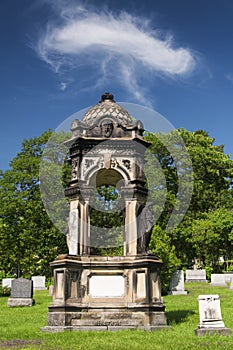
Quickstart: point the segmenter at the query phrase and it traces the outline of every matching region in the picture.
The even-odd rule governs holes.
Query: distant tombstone
[[[20,279],[15,279],[12,281],[11,294],[10,298],[8,300],[8,306],[10,307],[25,306],[31,306],[34,304],[33,295],[33,282],[24,278],[18,278]]]
[[[232,276],[230,284],[230,288],[228,289],[233,290],[233,276]]]
[[[46,290],[47,288],[45,286],[45,276],[32,276],[33,285],[33,289],[36,290]]]
[[[182,270],[178,270],[174,272],[171,278],[168,294],[173,295],[187,294],[187,291],[185,291],[184,286],[184,273]]]
[[[227,285],[228,280],[229,282],[229,276],[228,278],[227,274],[211,274],[211,281],[210,285],[213,286],[222,286],[226,287]]]
[[[207,282],[206,277],[206,270],[204,269],[200,270],[188,269],[186,271],[186,282]]]
[[[219,295],[201,295],[198,297],[199,307],[200,322],[198,326],[198,329],[195,330],[196,335],[201,336],[207,334],[212,335],[216,333],[220,333],[222,335],[229,335],[232,331],[228,328],[226,328],[224,323],[222,319],[220,304],[220,300]]]
[[[6,287],[11,288],[12,280],[13,282],[14,278],[3,278],[2,281],[2,288]]]

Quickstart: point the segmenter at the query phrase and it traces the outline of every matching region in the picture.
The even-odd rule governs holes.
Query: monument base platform
[[[161,295],[160,278],[160,272],[161,262],[153,255],[142,255],[122,257],[98,257],[100,256],[80,257],[67,255],[61,256],[51,264],[54,268],[54,289],[53,300],[49,308],[47,327],[44,327],[40,330],[51,332],[70,330],[109,330],[113,331],[125,329],[134,329],[153,330],[167,327],[166,316],[164,310],[165,309]]]
[[[210,327],[208,328],[199,328],[195,330],[195,334],[198,336],[211,335],[217,335],[215,334],[224,335],[230,335],[231,333],[231,329],[224,327]]]
[[[59,332],[72,331],[97,331],[95,332],[104,331],[108,331],[113,332],[125,330],[129,330],[129,329],[133,330],[138,329],[136,330],[153,331],[157,331],[162,330],[165,328],[172,328],[169,326],[136,326],[138,327],[132,326],[81,326],[77,327],[73,326],[64,326],[66,327],[58,326],[48,326],[41,328],[42,333],[43,332],[55,333]]]

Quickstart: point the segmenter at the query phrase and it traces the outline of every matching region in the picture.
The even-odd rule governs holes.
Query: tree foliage
[[[174,210],[175,204],[179,195],[179,180],[182,179],[182,169],[189,171],[187,164],[186,158],[181,157],[179,164],[173,156],[171,144],[177,147],[173,132],[166,134],[161,139],[161,135],[149,134],[146,137],[152,144],[151,150],[162,168],[166,184],[166,192],[163,210],[152,235],[152,248],[166,263],[164,268],[169,276],[169,267],[173,271],[176,267],[191,268],[194,263],[194,259],[199,259],[202,263],[204,267],[209,267],[215,272],[219,267],[218,261],[221,255],[226,259],[232,258],[233,252],[232,240],[233,208],[233,193],[231,188],[233,181],[233,162],[228,155],[224,154],[224,150],[223,146],[216,146],[213,139],[205,131],[201,130],[190,132],[184,129],[179,129],[178,133],[183,140],[192,163],[193,176],[192,185],[193,185],[192,196],[188,209],[182,221],[171,232],[167,228],[167,224],[170,216]],[[189,184],[187,180],[184,184],[184,190],[189,190]],[[170,258],[170,254],[175,255],[174,265]],[[161,230],[158,236],[158,225]],[[177,171],[177,163],[180,167]],[[182,149],[182,145],[177,149]],[[165,234],[162,230],[166,230]]]
[[[23,141],[21,150],[15,158],[10,162],[10,169],[1,173],[0,182],[0,198],[1,204],[0,215],[1,219],[0,236],[0,246],[2,254],[0,260],[0,269],[8,273],[17,271],[18,275],[30,276],[32,274],[45,274],[47,277],[51,275],[49,264],[60,252],[64,252],[65,246],[65,237],[55,227],[47,215],[41,199],[39,185],[39,170],[42,153],[45,145],[51,135],[51,132],[46,132],[41,135],[42,136]]]
[[[164,262],[162,273],[164,288],[167,288],[170,275],[175,269],[193,267],[194,259],[198,259],[205,267],[209,267],[213,271],[218,271],[220,255],[226,260],[233,258],[233,161],[224,152],[223,146],[217,146],[207,132],[200,130],[191,133],[183,128],[166,134],[158,134],[146,133],[145,138],[152,143],[146,161],[146,173],[151,200],[154,204],[154,211],[156,224],[153,229],[150,248]],[[0,173],[0,248],[2,253],[0,259],[0,269],[8,274],[17,270],[23,275],[40,274],[51,275],[49,264],[58,254],[67,251],[64,232],[65,219],[68,215],[69,209],[63,195],[64,186],[69,180],[71,171],[69,165],[64,163],[65,149],[61,146],[68,137],[64,134],[59,135],[57,140],[50,138],[52,132],[48,131],[37,137],[24,141],[21,150],[11,162],[9,170]],[[94,208],[91,212],[91,224],[99,228],[96,232],[98,240],[110,249],[95,248],[93,252],[103,254],[122,254],[121,248],[111,247],[112,242],[122,246],[124,210],[112,210],[117,200],[118,194],[113,187],[103,186],[97,189]],[[48,148],[43,160],[41,160],[42,153],[49,139],[55,146]],[[56,186],[56,179],[62,173],[63,185],[59,190]],[[40,178],[43,182],[42,200],[40,191],[39,170],[42,161],[43,169],[40,173]],[[50,207],[50,220],[46,212],[46,207]],[[104,234],[106,228],[108,236]]]

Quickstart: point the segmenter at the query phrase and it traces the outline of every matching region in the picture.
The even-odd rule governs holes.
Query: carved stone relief
[[[78,175],[78,161],[76,159],[72,159],[72,170],[71,174],[72,180],[77,179]]]
[[[113,124],[112,120],[111,120],[106,119],[102,121],[101,126],[101,131],[102,137],[107,138],[111,137],[111,136],[113,132]]]

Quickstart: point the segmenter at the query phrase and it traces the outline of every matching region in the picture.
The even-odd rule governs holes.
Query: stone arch
[[[90,247],[91,245],[90,254],[93,255],[106,254],[123,255],[124,236],[125,234],[124,227],[125,229],[125,205],[124,196],[122,196],[122,188],[125,184],[125,180],[118,170],[102,168],[95,172],[90,179],[89,186],[92,190],[92,197],[89,202],[90,224]],[[115,222],[114,226],[111,226],[111,222]],[[102,220],[99,220],[100,216]]]
[[[129,178],[125,172],[118,168],[117,169],[109,168],[110,169],[105,168],[95,169],[93,167],[93,171],[86,175],[89,175],[87,179],[89,185],[93,186],[110,185],[115,186],[121,182],[121,185],[129,180]]]

